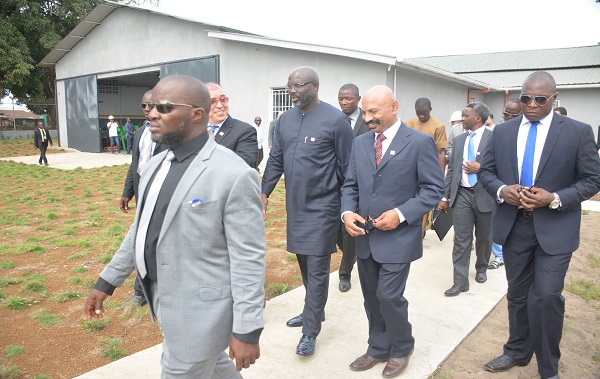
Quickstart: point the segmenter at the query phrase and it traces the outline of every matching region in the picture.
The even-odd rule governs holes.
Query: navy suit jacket
[[[255,168],[257,167],[258,154],[257,130],[249,124],[233,118],[229,115],[217,132],[214,140],[219,144],[233,151],[245,161],[250,167]]]
[[[539,244],[546,253],[553,255],[573,252],[578,248],[581,217],[581,202],[588,199],[600,191],[600,160],[592,129],[589,125],[555,114],[552,120],[544,146],[535,179],[534,186],[559,194],[561,205],[557,211],[547,207],[537,208],[533,210],[533,220],[535,231]],[[503,185],[511,185],[519,183],[517,148],[517,138],[522,116],[496,126],[485,151],[478,175],[478,179],[491,196],[496,200],[498,189]],[[496,203],[493,215],[493,239],[495,243],[504,244],[513,226],[518,211],[516,207],[506,203]]]
[[[353,129],[353,137],[355,138],[360,135],[361,135],[370,131],[370,129],[366,123],[364,121],[362,117],[362,111],[360,107],[359,110],[359,115],[357,120]]]
[[[412,129],[401,123],[400,127],[382,159],[380,165],[376,167],[374,150],[376,133],[370,132],[357,137],[354,141],[346,177],[342,190],[342,213],[348,211],[357,213],[363,217],[378,217],[383,213],[397,207],[406,219],[396,229],[389,231],[373,230],[368,234],[356,237],[356,253],[359,258],[366,259],[371,254],[374,260],[380,263],[408,263],[422,257],[422,242],[421,225],[423,216],[439,203],[444,194],[444,176],[440,167],[435,143],[430,136]]]

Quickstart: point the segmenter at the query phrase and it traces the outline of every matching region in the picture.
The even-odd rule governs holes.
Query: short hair
[[[344,84],[339,90],[338,92],[347,90],[353,92],[353,93],[356,97],[360,96],[359,93],[359,89],[355,84],[349,83],[348,84]]]
[[[415,103],[415,108],[420,108],[425,107],[432,108],[431,103],[431,102],[428,98],[424,98],[424,97],[422,98],[418,98]]]
[[[493,121],[494,117],[493,114],[490,113],[489,115],[489,119],[490,117]]]
[[[566,108],[562,107],[557,107],[556,106],[555,111],[558,111],[559,114],[563,116],[567,116],[567,112]]]
[[[490,113],[489,109],[486,104],[479,102],[474,102],[466,105],[466,107],[473,109],[474,112],[481,117],[483,124],[487,120],[490,115]]]
[[[515,103],[520,105],[521,103],[520,104],[520,99],[518,98],[512,97],[514,98],[509,98],[506,103]]]

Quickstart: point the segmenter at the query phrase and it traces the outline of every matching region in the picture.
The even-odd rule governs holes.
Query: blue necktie
[[[539,121],[531,122],[531,123],[527,138],[526,143],[521,169],[520,184],[525,187],[531,187],[533,184],[533,171],[534,157],[535,147],[537,132],[537,126],[539,123]]]
[[[215,135],[215,131],[217,130],[218,126],[214,125],[209,125],[212,134]]]
[[[472,162],[474,162],[476,158],[475,157],[474,146],[473,137],[474,137],[476,133],[474,132],[470,132],[469,134],[468,151],[468,160]],[[468,174],[468,180],[472,187],[477,183],[477,175],[474,173],[470,173],[472,174]]]

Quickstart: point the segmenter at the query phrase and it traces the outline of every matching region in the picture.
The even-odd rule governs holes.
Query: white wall
[[[143,94],[151,88],[149,87],[125,86],[119,86],[119,94],[112,94],[98,93],[98,111],[100,120],[105,119],[110,115],[113,115],[117,120],[122,119],[124,120],[126,117],[139,118],[145,118],[143,111],[140,106],[141,101]]]

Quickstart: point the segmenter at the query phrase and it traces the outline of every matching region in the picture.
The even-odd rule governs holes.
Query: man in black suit
[[[455,236],[452,257],[454,270],[453,281],[453,286],[445,292],[445,296],[456,296],[469,290],[469,265],[473,240],[473,229],[475,229],[477,259],[475,266],[476,272],[475,281],[483,284],[487,279],[486,271],[491,253],[491,223],[494,201],[477,180],[477,173],[480,167],[480,158],[491,135],[491,131],[483,125],[489,116],[489,109],[485,104],[477,102],[468,104],[462,111],[462,124],[467,131],[454,139],[454,147],[451,153],[445,180],[446,189],[445,196],[438,204],[438,209],[447,212],[448,206],[452,207],[452,213]]]
[[[338,102],[343,113],[349,118],[354,138],[369,131],[369,127],[364,121],[362,117],[362,110],[358,105],[361,99],[358,87],[354,84],[349,83],[342,86],[338,93]],[[355,245],[355,239],[347,233],[342,223],[340,223],[337,241],[338,246],[342,251],[343,255],[339,271],[339,289],[342,293],[351,290],[351,275],[356,258]]]
[[[380,362],[387,362],[382,374],[384,378],[392,378],[402,373],[406,368],[414,348],[411,324],[408,320],[408,301],[403,297],[411,263],[423,255],[421,228],[423,215],[435,206],[444,195],[444,181],[433,138],[406,126],[397,118],[398,104],[390,88],[380,85],[372,88],[365,93],[362,103],[363,118],[372,131],[355,138],[342,191],[342,218],[348,233],[356,238],[356,252],[358,259],[358,269],[369,326],[368,350],[349,365],[352,371],[368,370]]]
[[[535,351],[540,377],[545,378],[558,378],[559,346],[563,326],[565,303],[562,293],[565,277],[573,251],[578,248],[581,218],[581,202],[588,199],[600,191],[600,160],[591,126],[552,112],[553,103],[558,94],[554,78],[546,72],[537,71],[527,77],[523,84],[520,97],[523,114],[496,127],[485,151],[478,177],[484,187],[497,201],[493,215],[493,241],[502,245],[508,285],[509,336],[502,355],[487,363],[485,369],[492,372],[506,371],[515,366],[527,365]]]
[[[213,137],[217,143],[232,150],[246,162],[250,167],[255,168],[258,166],[258,146],[256,129],[249,124],[239,120],[235,119],[229,115],[229,107],[228,103],[229,99],[222,88],[215,83],[206,83],[206,86],[209,90],[211,98],[211,109],[209,115],[209,122],[208,127],[209,135]]]
[[[48,166],[48,161],[46,157],[46,153],[48,145],[53,146],[52,140],[48,129],[44,127],[41,121],[37,123],[38,129],[34,131],[34,146],[40,150],[39,166],[43,162],[45,166]]]

